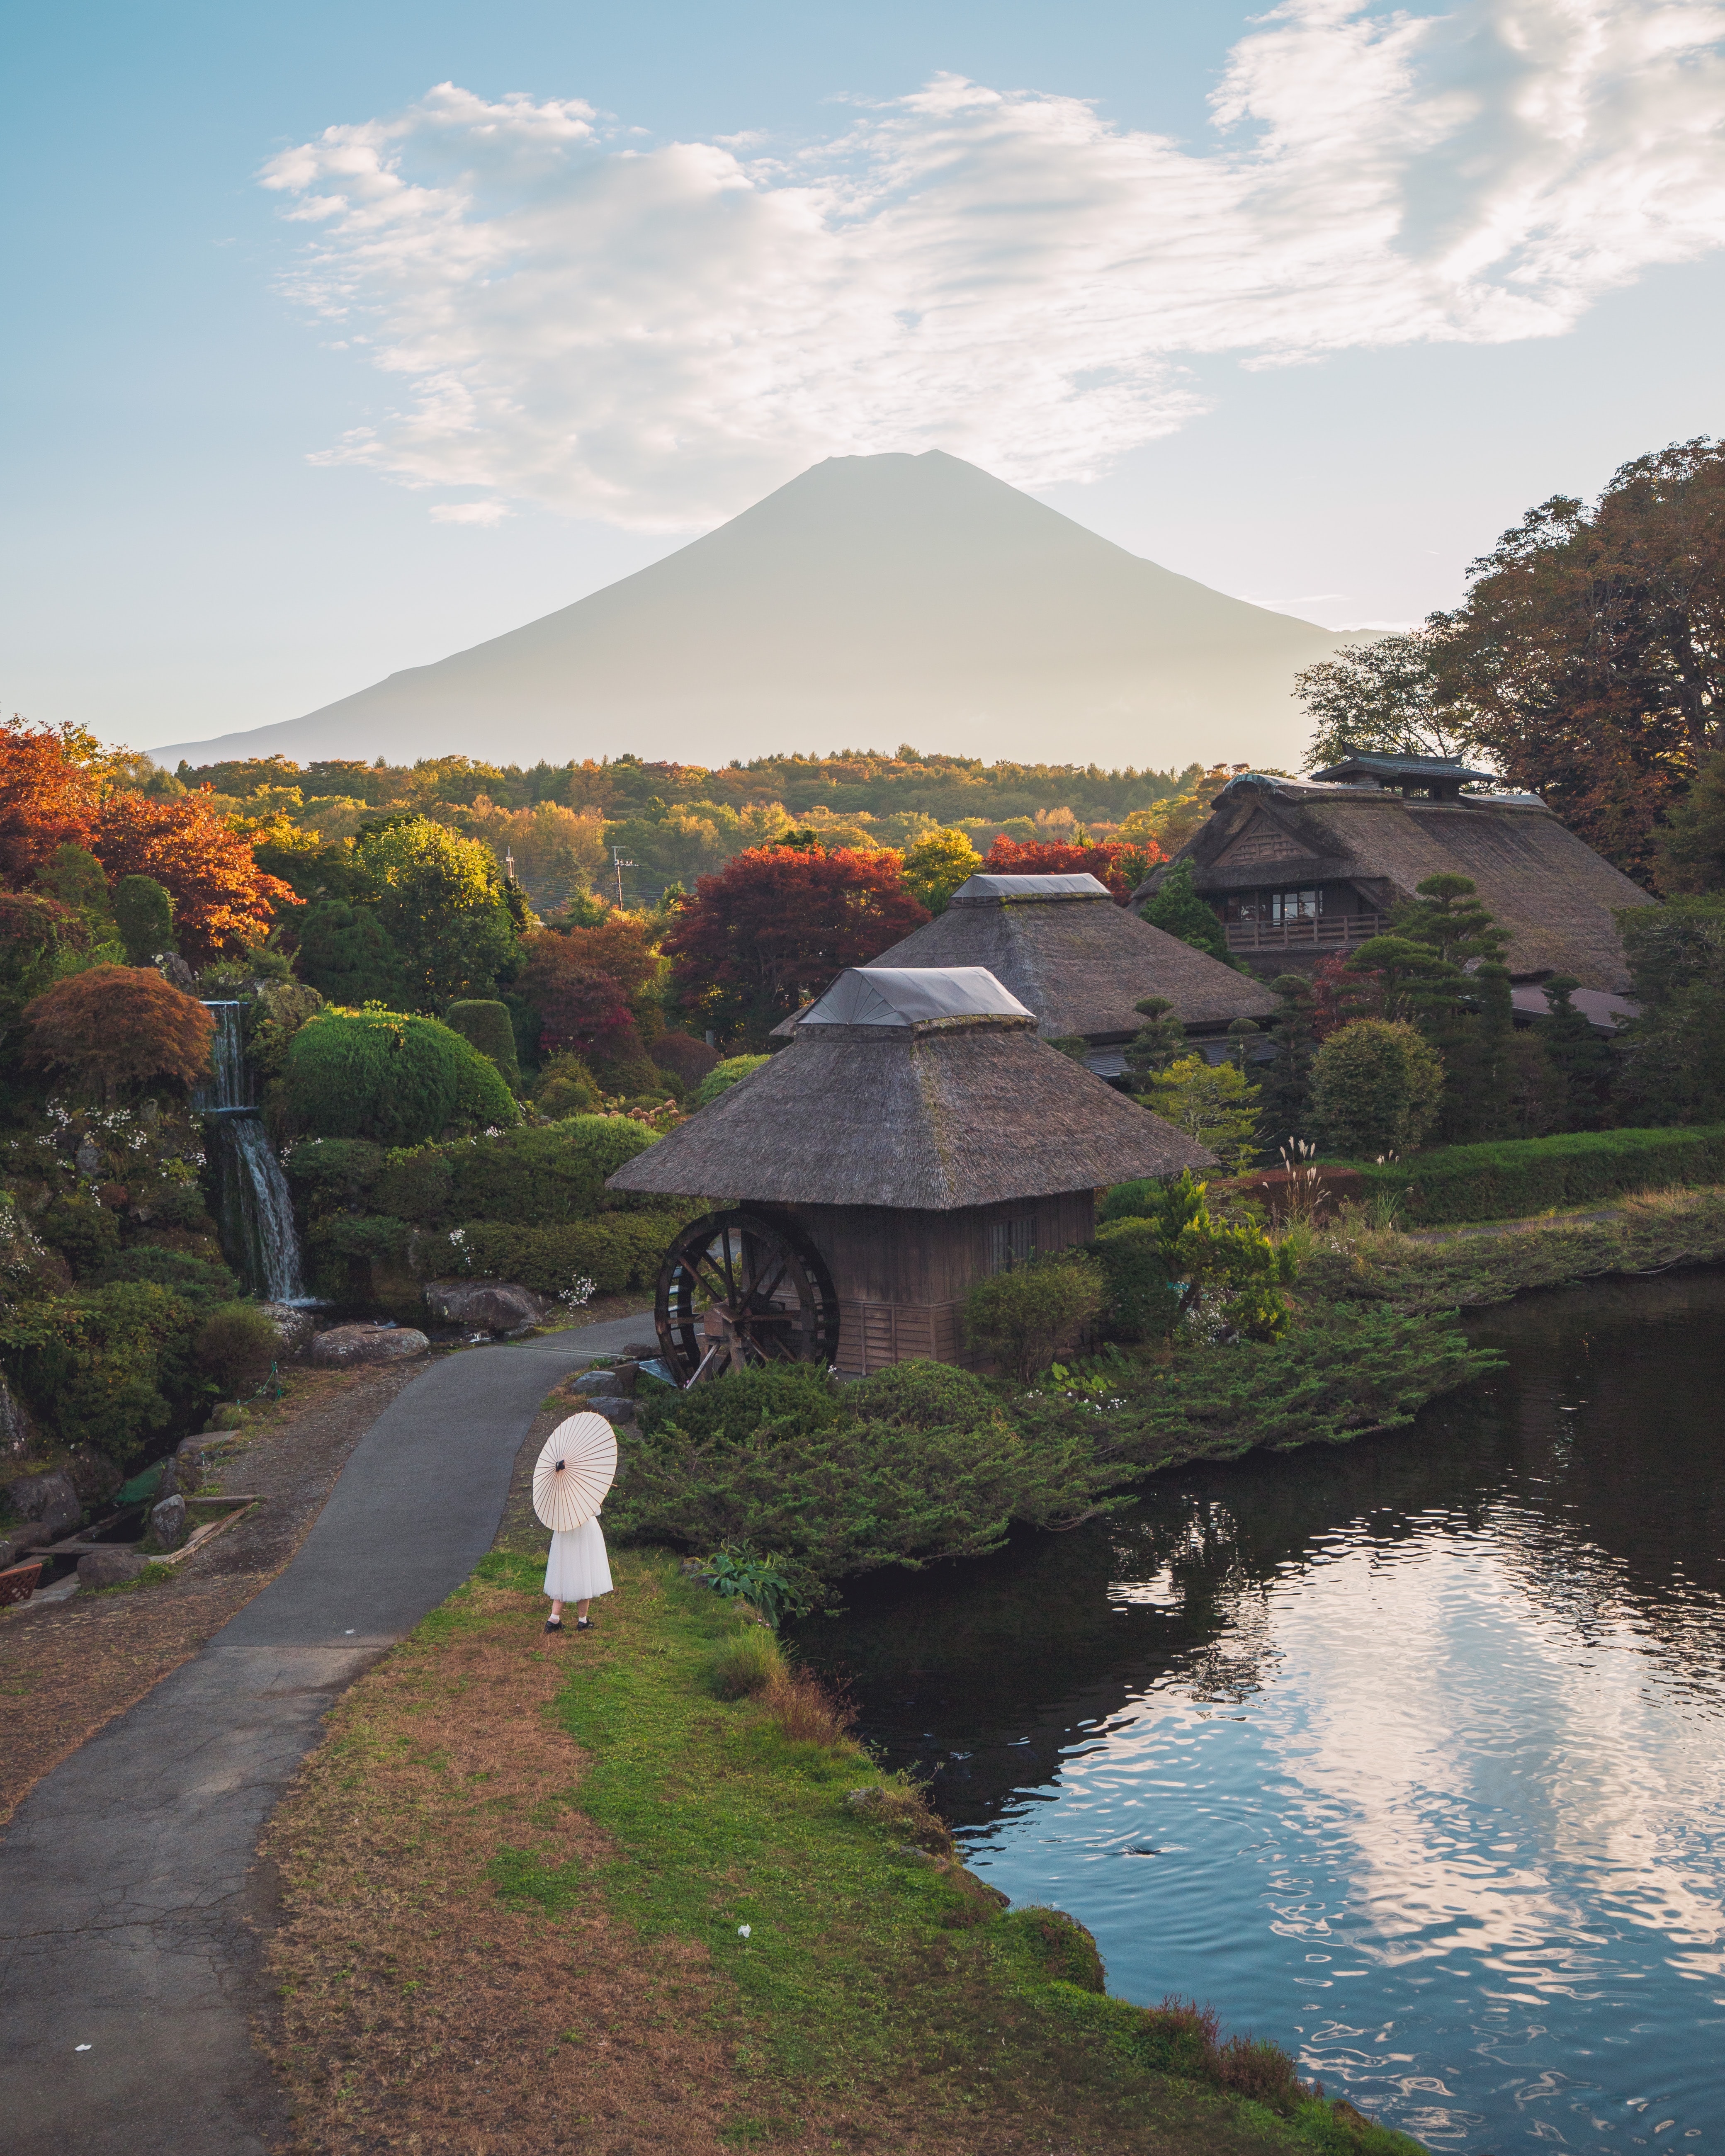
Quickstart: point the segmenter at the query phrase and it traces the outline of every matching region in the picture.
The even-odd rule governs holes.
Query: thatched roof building
[[[1466,875],[1510,938],[1506,963],[1518,978],[1568,973],[1590,990],[1620,995],[1628,976],[1613,910],[1652,902],[1645,892],[1591,850],[1533,795],[1461,790],[1482,776],[1454,760],[1357,755],[1308,782],[1249,773],[1224,787],[1209,819],[1175,859],[1191,862],[1194,889],[1216,907],[1233,949],[1266,976],[1343,952],[1387,927],[1389,911],[1434,873]],[[1137,901],[1152,895],[1168,870],[1161,866],[1133,896]]]
[[[1016,875],[978,873],[957,888],[945,911],[871,962],[870,968],[985,968],[1030,1010],[1043,1040],[1082,1037],[1096,1050],[1092,1068],[1120,1070],[1120,1050],[1145,1023],[1134,1005],[1150,996],[1165,996],[1190,1035],[1219,1037],[1236,1018],[1265,1021],[1276,1009],[1275,998],[1257,982],[1171,937],[1113,901],[1104,885],[1089,874]],[[776,1029],[776,1038],[789,1038],[798,1020],[794,1017]]]
[[[817,1248],[833,1276],[841,1308],[839,1367],[855,1370],[914,1355],[963,1361],[959,1311],[972,1281],[1031,1255],[1084,1243],[1094,1234],[1096,1190],[1117,1181],[1214,1167],[1209,1152],[1038,1039],[1034,1016],[983,968],[906,969],[849,969],[797,1019],[785,1050],[610,1177],[612,1189],[707,1199],[789,1216]]]

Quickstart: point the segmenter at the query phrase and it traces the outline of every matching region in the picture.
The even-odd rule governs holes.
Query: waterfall
[[[298,1242],[287,1180],[254,1103],[251,1074],[244,1053],[239,1001],[207,1003],[215,1022],[212,1079],[194,1093],[194,1106],[208,1118],[207,1132],[218,1173],[221,1231],[224,1251],[252,1292],[266,1300],[286,1302],[305,1301]]]

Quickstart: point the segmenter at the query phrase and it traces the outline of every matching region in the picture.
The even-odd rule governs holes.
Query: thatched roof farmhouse
[[[1258,981],[1172,937],[1112,901],[1105,886],[1089,874],[1017,875],[978,873],[957,888],[945,911],[871,961],[870,968],[984,968],[1031,1012],[1042,1040],[1084,1038],[1091,1047],[1091,1067],[1111,1075],[1122,1068],[1121,1050],[1145,1023],[1134,1007],[1143,998],[1163,996],[1194,1040],[1222,1036],[1235,1019],[1267,1019],[1276,1000]],[[799,1021],[794,1017],[776,1029],[776,1037],[788,1038]]]
[[[1561,973],[1575,975],[1586,989],[1620,996],[1628,978],[1613,910],[1652,902],[1645,892],[1590,850],[1534,795],[1462,789],[1486,778],[1455,760],[1355,755],[1304,782],[1260,773],[1235,778],[1215,798],[1212,814],[1175,859],[1191,862],[1194,890],[1216,907],[1232,949],[1266,977],[1345,952],[1386,928],[1389,910],[1436,872],[1466,875],[1510,937],[1506,963],[1520,980]],[[1153,895],[1171,864],[1158,868],[1133,896],[1137,903]]]
[[[1084,1243],[1094,1234],[1096,1191],[1117,1181],[1214,1167],[1209,1152],[1039,1039],[1034,1015],[983,968],[915,969],[876,967],[848,969],[796,1019],[788,1047],[612,1176],[610,1188],[710,1199],[792,1219],[825,1260],[841,1303],[840,1367],[855,1370],[916,1355],[963,1360],[958,1310],[972,1281],[1031,1255]]]

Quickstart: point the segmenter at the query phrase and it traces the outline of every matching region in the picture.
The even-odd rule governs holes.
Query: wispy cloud
[[[1207,353],[1285,365],[1344,348],[1424,341],[1493,341],[1562,334],[1597,296],[1654,264],[1691,259],[1725,239],[1725,6],[1652,0],[1466,0],[1440,17],[1341,0],[1286,0],[1236,44],[1214,101],[1214,140],[1199,149],[1106,124],[1084,102],[942,78],[892,105],[855,110],[848,129],[814,150],[778,153],[757,136],[653,146],[578,100],[485,100],[445,84],[399,115],[336,128],[273,161],[263,176],[308,234],[290,287],[310,309],[405,385],[401,409],[323,454],[416,486],[476,487],[635,526],[679,526],[727,514],[821,454],[942,446],[1025,485],[1091,477],[1203,408],[1183,362]]]
[[[478,502],[441,503],[433,506],[429,513],[433,521],[448,524],[486,527],[495,526],[514,513],[508,505],[495,500]]]

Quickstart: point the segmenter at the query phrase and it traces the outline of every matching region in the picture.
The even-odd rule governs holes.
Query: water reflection
[[[1437,2148],[1725,2147],[1725,1457],[1718,1414],[1725,1276],[1700,1276],[1538,1297],[1476,1327],[1512,1354],[1509,1371],[1389,1439],[1167,1477],[1127,1514],[977,1566],[872,1587],[840,1623],[807,1629],[805,1652],[851,1675],[870,1738],[928,1774],[977,1866],[1018,1900],[1059,1902],[1097,1932],[1117,1992],[1145,2000],[1176,1989],[1214,1998],[1230,2020],[1296,2043],[1309,2069]]]

